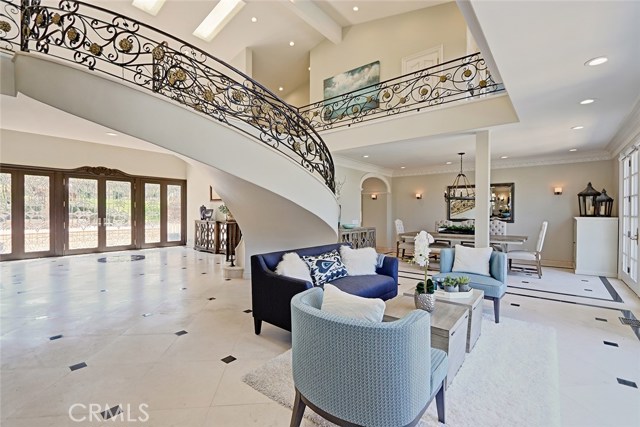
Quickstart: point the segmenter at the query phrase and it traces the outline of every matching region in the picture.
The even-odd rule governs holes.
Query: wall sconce
[[[416,199],[421,200],[422,198],[422,194],[420,193],[416,193],[415,195]]]
[[[562,195],[562,191],[563,191],[562,187],[555,187],[554,190],[554,195]]]
[[[371,194],[371,199],[373,200],[377,200],[377,194]]]

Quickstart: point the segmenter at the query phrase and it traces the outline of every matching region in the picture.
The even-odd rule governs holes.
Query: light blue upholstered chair
[[[426,311],[415,310],[397,321],[377,323],[343,317],[321,311],[323,292],[319,287],[294,295],[291,301],[293,377],[296,391],[296,395],[291,422],[291,426],[299,426],[306,406],[328,420],[341,426],[395,427],[416,425],[434,397],[437,405],[438,418],[443,424],[445,420],[445,393],[443,384],[447,373],[448,362],[446,352],[430,348],[430,316]]]
[[[487,276],[464,272],[452,272],[455,256],[455,249],[442,249],[440,255],[440,273],[434,276],[435,280],[449,276],[457,277],[462,276],[468,276],[470,279],[470,287],[476,289],[484,290],[484,298],[492,300],[494,307],[494,315],[495,323],[499,323],[500,305],[500,300],[505,294],[507,287],[507,254],[501,252],[493,251],[490,258],[489,265],[490,276]]]

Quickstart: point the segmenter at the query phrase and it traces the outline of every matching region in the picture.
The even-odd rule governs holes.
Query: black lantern
[[[596,216],[596,198],[601,194],[593,188],[591,182],[589,182],[586,188],[578,194],[579,208],[580,212],[580,216],[584,217],[585,216]]]
[[[603,189],[600,195],[596,197],[595,204],[595,210],[597,216],[607,217],[611,216],[614,199],[607,195],[606,191],[607,190]]]

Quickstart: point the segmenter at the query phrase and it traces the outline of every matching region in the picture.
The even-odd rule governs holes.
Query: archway
[[[368,174],[362,177],[361,186],[362,227],[376,227],[376,246],[385,251],[391,247],[391,241],[389,237],[389,222],[391,207],[391,201],[390,186],[385,177],[377,176],[372,174]]]

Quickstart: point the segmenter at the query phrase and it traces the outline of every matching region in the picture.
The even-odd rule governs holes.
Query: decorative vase
[[[444,285],[444,290],[447,292],[458,292],[458,287],[456,286],[445,285],[447,284]]]
[[[416,292],[414,295],[414,299],[415,307],[418,309],[424,310],[431,313],[435,310],[435,294],[421,294]]]
[[[231,213],[227,213],[226,216],[226,221],[229,222],[235,222],[235,219]]]
[[[462,292],[467,292],[471,290],[469,284],[462,284],[460,285],[459,286],[459,291]]]

